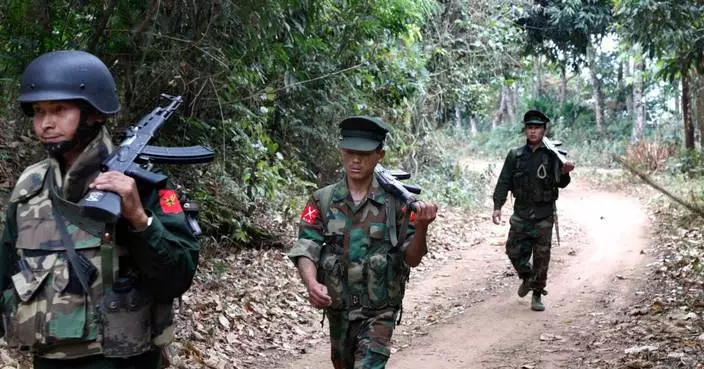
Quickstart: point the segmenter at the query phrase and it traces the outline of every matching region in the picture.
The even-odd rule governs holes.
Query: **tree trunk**
[[[635,91],[633,87],[632,76],[631,62],[630,58],[625,64],[624,71],[624,78],[628,81],[624,87],[626,89],[625,98],[626,110],[630,118],[634,117],[634,97]]]
[[[634,81],[633,96],[635,117],[632,134],[631,142],[634,143],[642,139],[645,122],[645,106],[643,94],[644,90],[644,82],[645,62],[642,54],[638,54],[635,58],[634,71],[633,69]]]
[[[559,98],[558,102],[560,107],[561,113],[564,109],[564,106],[566,98],[567,81],[566,72],[566,66],[564,61],[560,63],[560,79],[561,77],[560,84]]]
[[[494,112],[492,122],[492,129],[494,129],[503,122],[506,117],[506,112],[508,103],[507,99],[506,86],[505,81],[500,92],[499,105],[496,111]]]
[[[470,133],[472,137],[476,136],[477,132],[478,132],[476,124],[476,119],[474,115],[475,114],[470,114],[469,118],[470,122]]]
[[[697,90],[695,94],[695,105],[699,130],[700,148],[701,151],[704,152],[704,75],[700,74],[697,77]]]
[[[542,86],[542,74],[540,56],[534,54],[533,59],[535,79],[533,89],[533,100],[537,100],[540,98]]]
[[[117,0],[111,0],[107,5],[103,12],[94,26],[92,35],[87,45],[87,50],[94,53],[97,46],[103,35],[104,34],[111,16],[112,15],[117,4]]]
[[[685,71],[682,75],[682,111],[684,127],[685,148],[691,150],[695,149],[694,140],[694,128],[692,120],[691,110],[690,105],[690,92],[689,77]]]
[[[455,130],[459,132],[462,128],[462,107],[460,104],[456,104],[455,107]]]
[[[35,13],[37,18],[36,21],[40,26],[42,31],[46,34],[51,33],[51,10],[49,0],[36,0],[32,8]]]
[[[675,85],[674,86],[675,91],[674,92],[674,107],[675,113],[678,119],[681,119],[681,111],[680,90],[680,81],[677,81]]]
[[[602,83],[597,74],[597,67],[595,51],[592,46],[587,49],[587,55],[589,67],[589,74],[592,87],[592,93],[594,101],[594,107],[597,131],[603,134],[604,110],[604,97],[602,89]]]
[[[512,84],[506,88],[507,95],[506,114],[511,125],[517,123],[516,120],[517,101],[516,94],[516,85]]]

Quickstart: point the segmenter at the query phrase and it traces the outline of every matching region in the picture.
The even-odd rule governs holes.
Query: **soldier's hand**
[[[319,309],[325,308],[331,305],[332,300],[328,294],[326,286],[316,282],[314,282],[308,287],[309,301],[311,305]]]
[[[499,209],[492,211],[492,220],[494,224],[500,224],[501,220],[501,210]]]
[[[561,170],[563,174],[566,174],[572,171],[575,167],[575,166],[574,162],[570,161],[566,161],[562,166]]]
[[[112,171],[102,173],[88,186],[92,189],[114,192],[121,197],[122,211],[123,217],[136,229],[143,229],[147,227],[148,217],[142,205],[136,183],[134,179],[120,172]]]
[[[435,204],[418,200],[419,201],[414,202],[414,211],[415,215],[414,224],[417,227],[426,227],[435,220],[437,213],[437,205]]]

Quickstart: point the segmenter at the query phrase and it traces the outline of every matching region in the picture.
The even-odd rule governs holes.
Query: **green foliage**
[[[533,6],[527,7],[526,14],[517,22],[525,31],[526,38],[525,45],[526,53],[532,55],[546,55],[549,60],[556,61],[569,62],[575,67],[583,64],[587,49],[592,44],[592,37],[599,39],[608,32],[613,20],[611,0],[534,0]]]
[[[511,125],[508,124],[501,125],[492,131],[479,132],[470,143],[469,147],[471,152],[482,154],[488,153],[497,157],[504,157],[511,148],[519,146],[525,143],[525,138],[522,133],[523,123]]]
[[[675,174],[683,174],[690,178],[704,176],[704,155],[700,152],[693,150],[683,150],[677,155],[669,158],[666,164],[666,167],[669,172]]]
[[[464,167],[462,159],[467,156],[467,144],[463,137],[457,135],[456,131],[448,129],[438,132],[430,139],[418,145],[422,152],[423,163],[410,181],[422,187],[422,199],[429,199],[439,203],[468,210],[472,210],[478,208],[486,198],[487,187],[490,181],[491,171],[478,172],[470,170]],[[409,168],[407,165],[402,168]]]
[[[30,60],[46,51],[69,48],[89,50],[103,59],[115,75],[123,109],[111,126],[114,133],[152,109],[160,93],[183,95],[185,103],[179,118],[168,123],[159,139],[161,145],[208,144],[217,150],[215,163],[187,170],[177,167],[165,168],[202,205],[201,222],[206,234],[218,240],[245,243],[258,233],[258,220],[273,217],[291,219],[313,187],[339,179],[336,124],[343,116],[362,114],[381,116],[393,126],[392,148],[398,147],[397,162],[417,162],[419,171],[435,159],[426,159],[425,154],[431,151],[432,133],[441,123],[434,114],[459,104],[480,114],[489,104],[491,72],[476,66],[490,64],[497,55],[508,59],[504,30],[499,35],[485,25],[508,29],[511,22],[494,17],[507,7],[491,0],[480,4],[490,10],[483,15],[466,6],[478,3],[463,0],[444,4],[433,0],[333,1],[296,0],[219,2],[197,0],[178,4],[173,2],[49,0],[37,3],[11,0],[0,6],[0,114],[16,117],[15,97],[19,73]],[[444,21],[443,16],[459,21],[444,34],[437,34],[434,22]],[[447,166],[444,176],[452,174]],[[492,47],[485,53],[487,41]]]
[[[681,74],[695,69],[704,74],[704,3],[698,0],[615,0],[615,7],[619,33],[632,43],[641,45],[650,58],[664,58],[665,66],[660,73],[669,80],[673,80]]]

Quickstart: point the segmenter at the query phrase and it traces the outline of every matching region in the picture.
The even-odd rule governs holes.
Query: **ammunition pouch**
[[[152,301],[149,294],[143,289],[136,286],[133,279],[124,277],[118,279],[112,287],[106,290],[99,306],[99,314],[103,353],[107,357],[127,357],[139,355],[151,349],[152,334],[151,330],[152,306]]]
[[[156,303],[151,297],[151,293],[144,288],[135,283],[135,279],[122,277],[117,280],[111,289],[106,290],[99,308],[99,314],[103,351],[104,356],[120,358],[135,356],[147,352],[155,347],[163,347],[172,342],[174,333],[173,327],[174,315],[171,303],[167,304]]]

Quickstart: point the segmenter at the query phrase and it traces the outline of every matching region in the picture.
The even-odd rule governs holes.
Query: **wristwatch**
[[[148,215],[147,224],[144,228],[140,229],[137,229],[132,226],[130,226],[132,232],[139,233],[137,232],[142,232],[149,228],[151,226],[153,219],[153,217]]]

